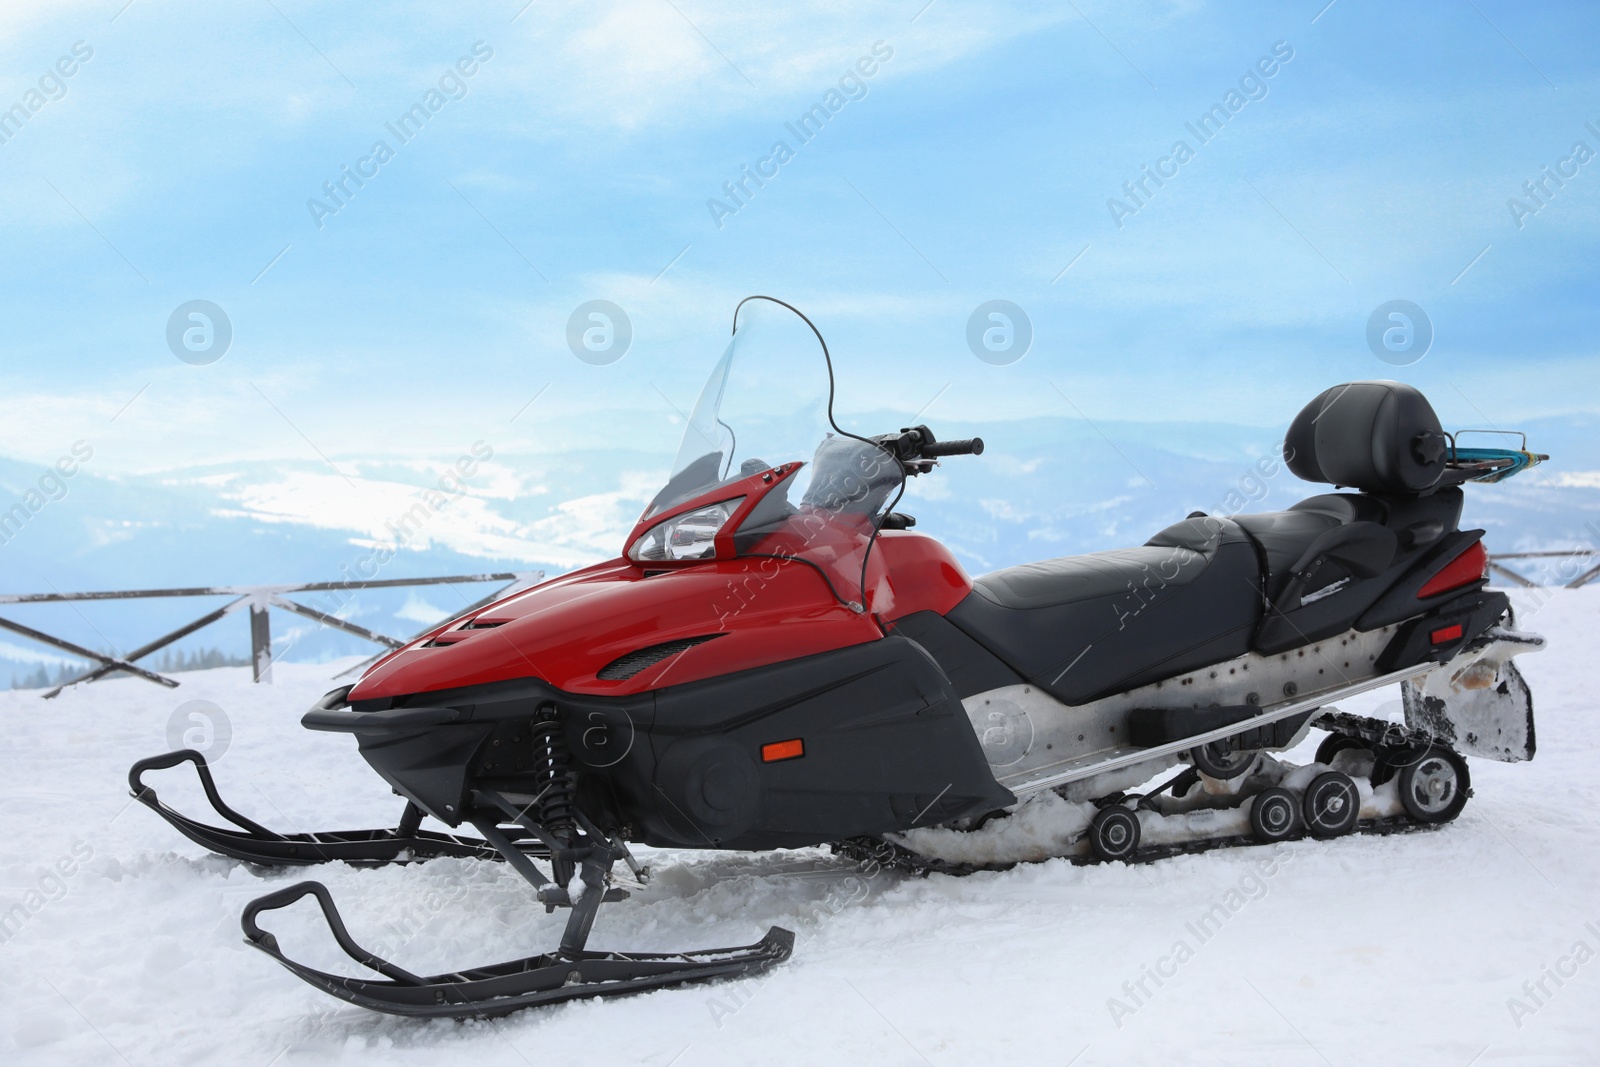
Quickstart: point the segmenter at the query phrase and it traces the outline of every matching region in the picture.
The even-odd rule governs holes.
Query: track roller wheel
[[[1249,817],[1253,832],[1260,841],[1267,843],[1283,840],[1293,834],[1299,822],[1300,806],[1293,793],[1281,787],[1272,787],[1258,794],[1253,798]]]
[[[1131,859],[1138,847],[1140,836],[1140,823],[1135,813],[1120,805],[1112,805],[1097,812],[1090,824],[1089,835],[1091,849],[1098,858],[1109,861]]]
[[[1315,762],[1331,766],[1335,757],[1341,752],[1357,750],[1371,751],[1372,747],[1369,743],[1359,738],[1346,734],[1332,733],[1319,744],[1314,757]]]
[[[1402,804],[1413,819],[1422,823],[1444,823],[1452,820],[1460,813],[1471,793],[1467,765],[1460,755],[1445,747],[1436,745],[1430,747],[1419,759],[1399,769],[1397,783]]]
[[[1193,766],[1213,778],[1226,781],[1240,777],[1254,766],[1258,752],[1252,749],[1233,749],[1227,740],[1194,747],[1189,753]]]
[[[1330,771],[1317,776],[1306,788],[1302,803],[1302,811],[1308,831],[1316,838],[1327,839],[1348,834],[1355,829],[1360,813],[1360,794],[1353,780],[1342,772]]]

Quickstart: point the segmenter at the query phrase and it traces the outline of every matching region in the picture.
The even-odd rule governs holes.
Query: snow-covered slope
[[[1600,588],[1524,597],[1519,622],[1550,637],[1550,649],[1518,660],[1535,689],[1540,753],[1532,764],[1472,763],[1476,796],[1458,821],[1438,832],[1229,850],[1137,867],[1041,863],[969,878],[870,876],[817,850],[767,855],[653,853],[657,881],[634,899],[601,912],[595,946],[666,950],[752,942],[773,924],[798,931],[796,956],[765,978],[527,1011],[495,1022],[405,1021],[347,1007],[312,989],[242,943],[237,917],[245,902],[308,873],[258,871],[204,854],[126,796],[126,767],[201,725],[185,702],[211,700],[232,732],[215,764],[224,791],[243,812],[276,827],[299,829],[391,825],[400,807],[344,739],[299,730],[298,714],[329,686],[329,666],[280,666],[277,686],[252,687],[238,669],[188,674],[176,693],[127,679],[99,684],[46,705],[27,693],[0,694],[8,741],[0,758],[0,911],[11,917],[0,950],[0,1058],[9,1064],[354,1063],[671,1063],[1096,1064],[1593,1063],[1600,1036],[1600,850],[1594,815],[1600,801],[1593,766],[1600,735],[1591,695]],[[421,973],[521,956],[552,947],[564,917],[533,907],[528,887],[505,866],[443,860],[405,869],[321,868],[356,937]],[[291,953],[334,968],[347,966],[303,902],[270,923]],[[181,771],[152,777],[164,799],[198,811],[198,790]]]

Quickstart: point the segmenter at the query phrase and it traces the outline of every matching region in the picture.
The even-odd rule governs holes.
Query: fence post
[[[270,620],[266,601],[253,599],[250,605],[251,656],[254,682],[271,684],[271,645]]]

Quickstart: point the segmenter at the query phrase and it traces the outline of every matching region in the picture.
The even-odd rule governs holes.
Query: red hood
[[[873,618],[840,605],[817,569],[800,561],[751,556],[650,573],[620,558],[548,581],[439,628],[383,658],[369,670],[348,696],[356,702],[535,676],[572,693],[623,695],[703,679],[828,651],[880,638],[883,633]],[[876,541],[869,569],[873,612],[886,623],[919,611],[947,612],[971,591],[971,582],[944,546],[932,538],[912,532],[886,531]],[[602,679],[598,673],[624,655],[663,644],[708,635],[718,636],[664,657],[630,677]]]
[[[805,564],[768,558],[744,558],[651,574],[619,559],[535,586],[425,635],[375,664],[348,695],[355,702],[534,676],[568,692],[615,695],[639,692],[840,648],[882,636],[870,619],[838,604],[817,572]],[[600,679],[597,673],[625,654],[669,642],[708,635],[719,635],[662,660],[625,679]]]

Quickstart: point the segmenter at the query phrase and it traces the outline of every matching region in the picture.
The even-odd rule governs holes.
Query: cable
[[[882,518],[878,518],[873,521],[874,532],[863,554],[863,559],[861,577],[859,585],[862,593],[862,602],[861,609],[864,613],[867,609],[867,569],[871,552],[881,531],[881,523],[893,510],[898,504],[907,486],[907,479],[902,468],[900,476],[900,485],[894,499],[882,513]]]
[[[802,312],[791,304],[773,297],[759,294],[746,297],[736,306],[732,333],[736,335],[739,311],[744,304],[752,300],[765,300],[776,304],[789,310],[798,316],[812,331],[817,338],[822,349],[827,369],[829,388],[827,409],[828,421],[835,431],[843,436],[851,438],[876,447],[881,447],[869,439],[845,430],[839,426],[834,416],[833,409],[835,389],[835,379],[829,351],[824,338],[813,322]]]
[[[906,488],[906,474],[899,458],[878,442],[843,429],[836,421],[833,408],[836,388],[831,356],[824,337],[814,323],[796,307],[775,297],[758,294],[741,299],[734,311],[732,334],[736,336],[739,312],[744,304],[752,300],[766,300],[791,311],[808,326],[816,337],[824,355],[828,378],[827,418],[832,428],[842,436],[859,441],[890,457],[899,469],[900,484],[894,499],[882,514],[886,517],[898,503]],[[881,528],[882,516],[872,519],[873,532],[864,551],[859,587],[861,594],[860,606],[841,597],[820,567],[812,564],[824,578],[836,600],[862,613],[867,611],[866,575],[871,552]]]
[[[838,591],[824,569],[818,563],[795,554],[769,553],[744,553],[741,558],[770,558],[781,561],[800,563],[812,568],[824,581],[835,600],[841,604],[855,610],[857,606],[851,601],[847,600],[839,595]]]

